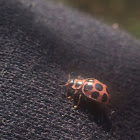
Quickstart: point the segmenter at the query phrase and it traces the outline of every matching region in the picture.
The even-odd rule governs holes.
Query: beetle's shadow
[[[103,128],[104,131],[109,132],[110,132],[110,131],[112,127],[112,123],[110,119],[110,115],[108,114],[111,114],[110,108],[109,108],[102,104],[92,100],[93,99],[90,99],[83,94],[82,93],[83,92],[78,92],[74,97],[73,99],[74,101],[74,105],[77,105],[79,94],[80,96],[80,93],[82,94],[82,98],[81,99],[80,104],[77,109],[87,115],[88,115],[89,120],[93,121],[94,122],[99,126]],[[73,89],[69,90],[65,90],[67,91],[67,96],[72,96],[75,90]]]
[[[100,103],[98,103],[94,101],[84,97],[84,99],[82,96],[80,103],[80,104],[77,109],[85,114],[87,114],[89,119],[94,122],[96,122],[97,125],[103,128],[104,131],[109,132],[110,132],[111,128],[112,128],[112,124],[110,118],[109,120],[110,116],[110,108],[109,108],[105,106]],[[74,98],[74,103],[76,104],[77,102],[78,96]]]

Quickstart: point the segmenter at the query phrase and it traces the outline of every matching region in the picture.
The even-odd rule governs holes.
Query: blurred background
[[[114,29],[120,28],[128,32],[133,35],[137,38],[140,38],[140,0],[101,0],[54,0],[54,1],[65,4],[72,7],[76,8],[80,10],[88,13],[94,17],[95,18],[101,20],[106,23],[111,25]]]

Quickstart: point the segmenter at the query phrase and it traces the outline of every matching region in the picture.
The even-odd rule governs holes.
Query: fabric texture
[[[1,0],[0,3],[0,136],[1,140],[31,139],[36,140],[65,140],[69,139],[80,140],[133,140],[140,140],[140,103],[140,92],[139,88],[140,78],[140,42],[133,37],[121,31],[112,28],[100,22],[85,14],[56,3],[52,3],[46,0]],[[107,85],[111,96],[111,107],[107,107],[82,99],[81,103],[75,111],[73,107],[75,101],[68,101],[66,91],[58,85],[67,81],[69,73],[73,79],[80,75],[85,78],[89,77],[98,79]],[[99,118],[103,113],[103,121]]]

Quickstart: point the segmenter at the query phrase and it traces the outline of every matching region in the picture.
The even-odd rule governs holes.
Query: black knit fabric
[[[0,140],[18,140],[22,139],[29,140],[29,139],[36,140],[85,140],[139,140],[140,138],[140,92],[139,88],[140,80],[140,43],[139,41],[123,32],[115,30],[97,21],[88,15],[84,14],[57,4],[44,0],[1,0],[0,3]],[[98,79],[107,85],[111,96],[111,107],[105,107],[87,100],[82,99],[80,106],[75,110],[73,109],[74,101],[67,100],[67,95],[65,90],[58,85],[67,80],[69,72],[74,79],[79,75],[85,78],[89,77]]]

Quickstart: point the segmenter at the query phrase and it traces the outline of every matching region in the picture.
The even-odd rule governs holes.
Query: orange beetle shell
[[[110,101],[110,96],[107,90],[107,86],[96,79],[92,78],[87,78],[89,79],[74,79],[73,84],[71,87],[76,90],[77,90],[81,89],[82,93],[89,98],[97,102],[98,102],[109,105]]]

